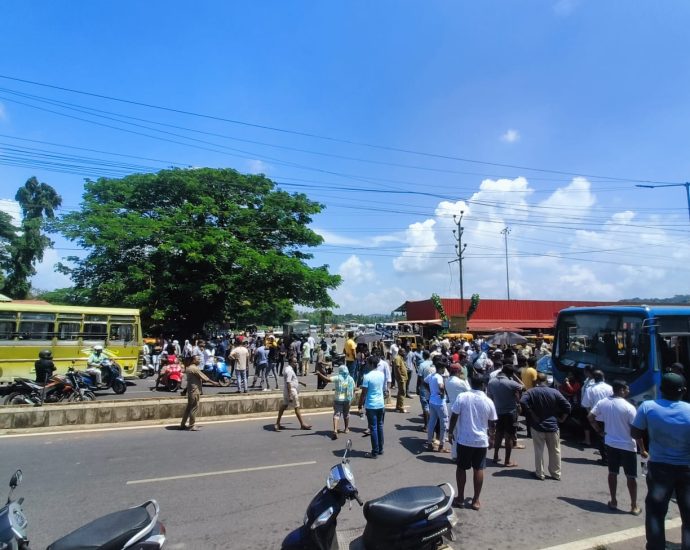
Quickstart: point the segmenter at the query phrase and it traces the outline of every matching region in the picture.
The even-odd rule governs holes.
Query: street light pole
[[[461,315],[464,315],[464,300],[463,277],[463,269],[462,265],[463,255],[467,244],[462,244],[462,236],[464,232],[464,228],[462,226],[462,222],[464,211],[461,211],[458,219],[455,215],[453,219],[457,226],[457,230],[453,230],[457,243],[455,247],[458,258],[457,259],[459,266],[459,274],[460,296],[461,303],[460,304],[460,311]]]
[[[505,241],[505,253],[506,275],[507,295],[507,299],[510,300],[509,272],[508,255],[508,235],[510,232],[510,228],[506,226],[500,233],[504,235]]]
[[[672,184],[650,185],[637,184],[636,187],[643,188],[647,188],[654,189],[652,188],[673,187],[685,187],[687,199],[688,207],[688,214],[690,220],[690,182],[684,182],[686,183]]]

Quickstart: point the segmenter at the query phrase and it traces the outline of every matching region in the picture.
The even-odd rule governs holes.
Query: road
[[[97,516],[153,498],[159,501],[171,549],[231,548],[244,550],[278,548],[283,537],[301,522],[309,500],[323,485],[330,467],[336,463],[346,441],[330,439],[330,414],[307,414],[315,430],[300,431],[293,416],[286,419],[289,431],[273,432],[274,417],[206,423],[199,432],[181,432],[164,426],[22,437],[0,436],[0,475],[8,480],[16,466],[24,471],[24,481],[16,495],[25,497],[24,507],[29,519],[32,543],[37,549]],[[536,481],[530,477],[533,461],[529,439],[526,450],[515,451],[516,469],[488,466],[480,511],[459,510],[458,547],[537,549],[643,525],[644,518],[607,510],[606,469],[596,465],[594,451],[567,444],[563,446],[563,480]],[[423,451],[417,400],[410,400],[413,410],[411,414],[388,413],[385,420],[386,454],[377,460],[363,458],[370,441],[362,435],[365,420],[353,417],[353,469],[362,498],[370,499],[401,486],[454,482],[454,469],[447,456]],[[357,505],[350,510],[344,509],[339,518],[339,528],[348,529],[364,526],[362,513]],[[621,506],[627,504],[627,495],[618,495]],[[679,515],[673,503],[669,516]]]

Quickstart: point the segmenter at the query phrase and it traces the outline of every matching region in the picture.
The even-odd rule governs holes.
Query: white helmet
[[[93,349],[95,350],[93,351],[103,351],[103,349],[104,349],[102,345],[95,345]]]

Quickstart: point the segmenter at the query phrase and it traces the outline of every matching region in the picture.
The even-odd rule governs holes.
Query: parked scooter
[[[432,550],[444,546],[443,537],[454,540],[452,529],[458,522],[451,505],[456,493],[451,485],[447,483],[437,486],[421,486],[398,489],[364,504],[360,498],[347,456],[353,443],[348,439],[342,461],[331,469],[324,488],[316,494],[307,508],[303,525],[285,538],[281,546],[282,550],[336,550],[340,548],[336,531],[338,516],[345,502],[355,500],[362,506],[367,523],[363,534],[358,540],[360,546],[367,550]],[[442,488],[447,487],[448,494]]]
[[[122,375],[121,367],[111,359],[105,358],[101,363],[100,368],[102,375],[102,383],[100,387],[96,385],[95,377],[84,371],[79,372],[83,383],[92,391],[100,391],[108,389],[112,389],[117,394],[123,394],[127,387],[124,379]]]
[[[174,364],[164,366],[161,371],[159,379],[157,381],[156,385],[153,389],[158,389],[159,385],[162,385],[167,391],[174,392],[178,391],[181,387],[183,374],[182,367],[177,363],[172,363]]]
[[[203,371],[213,382],[218,382],[221,386],[226,387],[230,385],[231,379],[231,374],[225,361],[221,357],[216,357],[214,365],[205,365]]]
[[[54,542],[48,546],[48,550],[70,550],[90,548],[105,548],[113,550],[160,550],[165,542],[165,527],[158,521],[159,505],[155,500],[150,500],[141,505],[112,513],[95,520]],[[17,470],[10,480],[10,492],[6,504],[0,511],[0,548],[7,549],[29,550],[29,540],[27,535],[28,523],[22,507],[24,498],[14,501],[10,498],[22,479],[22,470]],[[153,514],[149,513],[149,508],[153,510]]]

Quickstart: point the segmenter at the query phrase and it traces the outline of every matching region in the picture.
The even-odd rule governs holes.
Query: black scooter
[[[155,500],[151,500],[139,506],[115,512],[97,519],[65,536],[49,545],[48,550],[80,550],[84,549],[133,550],[161,550],[166,540],[164,526],[158,521],[159,507]],[[29,540],[27,534],[28,522],[22,508],[23,498],[15,501],[11,498],[13,492],[22,480],[22,470],[17,470],[10,480],[10,493],[5,506],[0,509],[0,549],[10,549],[29,550]],[[153,508],[153,514],[149,513],[149,508]]]
[[[317,493],[308,506],[303,525],[288,535],[282,543],[281,550],[338,550],[340,546],[337,531],[337,518],[345,502],[355,500],[362,506],[367,523],[363,535],[348,548],[362,547],[367,550],[433,550],[444,546],[444,537],[454,541],[452,529],[457,523],[457,518],[452,508],[452,502],[456,491],[447,483],[437,486],[419,486],[399,489],[364,504],[359,497],[347,456],[352,446],[352,441],[348,440],[342,461],[331,469],[325,487]],[[443,487],[447,488],[449,495],[444,491]]]

